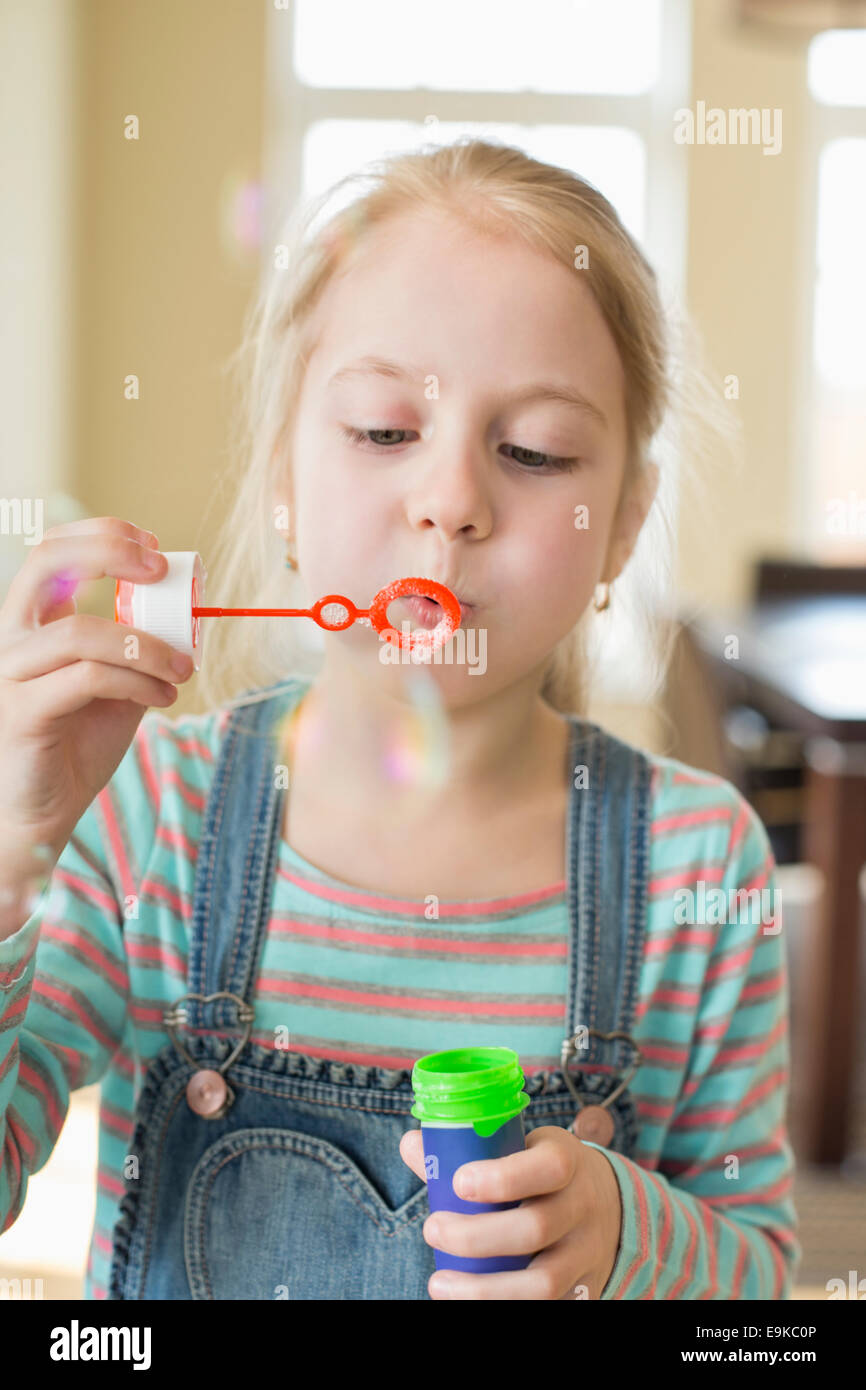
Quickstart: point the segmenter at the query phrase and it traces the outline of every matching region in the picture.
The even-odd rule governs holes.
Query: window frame
[[[797,545],[804,553],[824,563],[832,563],[832,548],[819,538],[818,531],[827,524],[825,516],[817,517],[814,510],[820,493],[815,460],[818,424],[818,376],[815,360],[815,306],[818,277],[818,209],[820,160],[825,147],[836,140],[846,138],[866,140],[866,105],[857,106],[825,103],[813,94],[808,81],[808,48],[805,67],[805,113],[802,169],[799,262],[804,268],[804,280],[808,285],[808,292],[798,296],[796,339],[799,346],[797,368],[799,388],[794,394],[795,492],[793,521]]]
[[[633,131],[643,140],[646,152],[645,227],[642,244],[666,291],[684,299],[686,282],[688,166],[686,147],[673,142],[673,112],[689,103],[691,55],[691,0],[661,0],[659,80],[648,92],[636,94],[580,94],[447,90],[418,87],[404,90],[313,87],[300,81],[293,67],[295,3],[284,9],[268,6],[265,111],[265,244],[274,244],[286,213],[302,196],[302,152],[305,133],[310,126],[323,119],[415,121],[420,124],[433,114],[441,121],[557,125],[620,126]],[[273,206],[272,189],[281,190],[282,206]]]

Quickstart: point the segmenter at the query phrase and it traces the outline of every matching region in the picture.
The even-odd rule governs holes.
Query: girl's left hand
[[[481,1274],[437,1270],[427,1286],[431,1298],[513,1300],[599,1298],[612,1273],[620,1242],[622,1213],[618,1182],[612,1165],[601,1150],[583,1144],[572,1132],[556,1126],[544,1126],[528,1132],[525,1150],[502,1158],[477,1161],[459,1167],[454,1178],[455,1191],[464,1199],[482,1202],[521,1201],[519,1206],[506,1211],[468,1214],[442,1211],[429,1215],[422,1232],[429,1245],[457,1256],[480,1257],[537,1253],[524,1270]],[[420,1179],[426,1180],[421,1129],[404,1132],[400,1142],[401,1157]],[[473,1175],[473,1193],[461,1189],[461,1176]]]

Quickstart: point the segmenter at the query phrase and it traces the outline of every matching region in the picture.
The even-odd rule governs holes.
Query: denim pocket
[[[428,1212],[425,1185],[393,1210],[352,1159],[334,1143],[303,1132],[280,1128],[247,1128],[226,1134],[203,1153],[192,1174],[187,1193],[184,1226],[184,1253],[191,1294],[194,1299],[400,1299],[426,1299],[427,1282],[434,1269],[433,1253],[420,1232]]]

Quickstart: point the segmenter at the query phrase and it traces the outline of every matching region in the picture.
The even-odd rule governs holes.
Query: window
[[[811,186],[815,188],[814,249],[809,382],[811,389],[806,430],[804,542],[819,560],[855,563],[866,561],[866,336],[862,330],[866,317],[866,88],[866,32],[828,31],[816,37],[809,46],[808,79],[811,98]]]
[[[646,249],[664,284],[678,296],[684,287],[685,153],[671,138],[671,112],[688,103],[689,0],[550,0],[534,9],[522,0],[437,0],[435,7],[409,0],[295,0],[291,8],[270,11],[270,160],[286,202],[270,212],[275,223],[294,202],[315,196],[349,172],[391,150],[452,141],[462,134],[480,134],[519,145],[533,156],[574,169],[599,187]]]

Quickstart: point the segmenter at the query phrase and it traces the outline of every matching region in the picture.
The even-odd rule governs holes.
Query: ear
[[[604,570],[600,578],[601,582],[611,583],[618,577],[632,553],[639,534],[657,493],[660,476],[658,466],[651,460],[644,467],[638,479],[632,484],[629,495],[620,503],[610,537]]]

